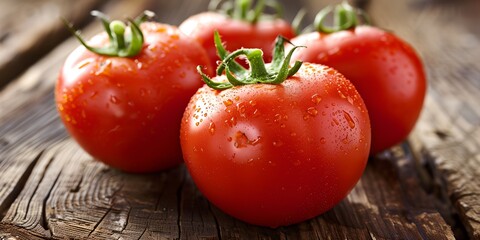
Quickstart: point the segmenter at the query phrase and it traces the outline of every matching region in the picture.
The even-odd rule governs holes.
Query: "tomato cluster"
[[[103,23],[106,31],[86,42],[69,26],[82,45],[68,56],[59,75],[55,90],[55,99],[60,117],[71,136],[94,158],[120,170],[139,173],[161,171],[184,162],[195,183],[207,199],[227,213],[252,224],[274,227],[297,223],[316,216],[330,209],[345,197],[361,177],[369,157],[404,140],[414,126],[422,106],[426,85],[422,64],[412,47],[394,35],[374,27],[359,26],[354,9],[344,3],[334,8],[338,21],[332,29],[323,25],[326,11],[321,11],[316,20],[316,32],[296,36],[293,26],[280,18],[264,17],[260,14],[271,1],[258,1],[252,10],[252,0],[237,0],[221,13],[210,11],[189,17],[179,27],[150,21],[153,14],[147,11],[127,24],[120,21],[111,21],[100,12],[93,12]]]

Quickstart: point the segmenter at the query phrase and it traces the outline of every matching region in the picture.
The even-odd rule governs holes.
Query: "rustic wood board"
[[[316,218],[296,225],[274,229],[251,226],[228,216],[209,203],[196,188],[184,166],[161,173],[145,175],[135,175],[119,172],[91,159],[66,134],[58,118],[53,101],[53,85],[61,64],[67,55],[77,44],[73,39],[69,39],[33,66],[0,93],[0,220],[0,239],[7,238],[27,239],[44,238],[187,239],[193,238],[222,239],[448,239],[479,238],[479,181],[473,177],[478,176],[480,156],[479,119],[479,65],[477,61],[479,50],[458,45],[458,40],[469,46],[478,46],[480,32],[475,32],[475,12],[463,18],[458,16],[478,7],[474,0],[465,0],[451,6],[447,1],[369,1],[367,8],[378,25],[390,29],[411,42],[424,58],[431,83],[423,115],[410,141],[371,159],[361,180],[346,199],[330,211]],[[112,16],[135,15],[145,8],[154,9],[159,15],[159,20],[178,24],[187,15],[205,8],[206,1],[124,1],[104,6]],[[311,9],[319,9],[332,1],[304,1],[304,5]],[[85,35],[89,36],[98,31],[98,23],[85,29]],[[296,10],[290,1],[287,15],[291,17]]]
[[[421,164],[425,165],[433,177],[433,186],[442,198],[452,206],[452,212],[459,216],[469,235],[473,239],[480,239],[480,170],[480,47],[480,28],[478,28],[480,6],[480,2],[472,0],[458,1],[409,1],[372,1],[369,10],[378,25],[390,29],[394,29],[397,34],[409,40],[421,54],[426,64],[429,80],[429,90],[424,110],[415,132],[412,136],[412,143],[420,158]]]
[[[70,35],[64,31],[63,25],[59,18],[63,17],[68,18],[73,24],[82,25],[90,19],[90,15],[84,13],[99,7],[102,1],[96,0],[73,1],[53,0],[48,1],[26,0],[3,0],[0,4],[0,57],[0,89],[45,54]]]

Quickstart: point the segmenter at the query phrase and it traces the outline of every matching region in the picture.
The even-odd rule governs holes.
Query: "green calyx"
[[[201,66],[197,66],[197,70],[200,74],[204,82],[210,87],[214,89],[221,90],[243,85],[256,84],[262,83],[265,84],[280,84],[298,71],[302,64],[300,61],[296,61],[291,69],[289,65],[293,53],[299,46],[294,46],[288,53],[285,58],[285,53],[284,44],[287,40],[281,36],[277,37],[273,54],[273,59],[271,63],[266,65],[263,59],[263,52],[259,49],[251,49],[243,48],[230,53],[225,49],[222,43],[218,32],[215,32],[215,44],[219,55],[222,60],[216,71],[218,76],[225,72],[228,82],[214,82],[212,79],[202,72]],[[243,54],[246,58],[250,67],[250,71],[246,69],[234,60]]]
[[[262,18],[280,18],[283,14],[283,10],[282,5],[275,0],[258,0],[253,7],[253,0],[211,0],[209,7],[209,11],[216,11],[221,12],[231,17],[231,18],[248,22],[254,24]],[[274,9],[275,15],[270,15],[264,14],[267,6]]]
[[[80,42],[82,45],[90,51],[100,55],[119,57],[133,57],[139,54],[142,48],[144,41],[144,37],[139,25],[143,22],[154,17],[154,13],[150,11],[145,11],[139,16],[133,20],[128,18],[128,26],[123,22],[118,20],[110,21],[106,15],[98,11],[92,11],[91,14],[100,19],[109,38],[110,42],[109,46],[103,47],[93,47],[87,44],[80,35],[80,32],[74,29],[72,25],[64,20],[67,27]],[[127,35],[127,27],[131,29]]]
[[[319,32],[330,33],[351,29],[359,25],[359,18],[361,18],[364,24],[370,24],[370,21],[368,17],[363,11],[352,6],[346,1],[342,2],[342,3],[335,6],[329,6],[321,10],[316,16],[313,24],[315,29]],[[330,14],[333,14],[333,26],[326,26],[325,22],[327,18]]]

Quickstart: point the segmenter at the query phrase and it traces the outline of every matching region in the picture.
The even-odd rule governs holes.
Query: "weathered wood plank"
[[[480,109],[478,105],[480,101],[480,64],[478,60],[480,56],[480,31],[478,27],[480,2],[471,0],[459,1],[411,1],[372,1],[369,9],[378,25],[393,30],[399,35],[410,41],[423,57],[425,62],[429,78],[429,90],[423,113],[414,133],[412,136],[415,150],[421,153],[421,164],[427,165],[434,178],[432,183],[439,192],[441,197],[453,206],[449,213],[454,215],[458,213],[471,238],[480,238],[480,169]]]
[[[91,17],[85,13],[100,6],[102,1],[97,0],[75,1],[52,0],[48,1],[25,0],[21,1],[13,0],[2,0],[0,11],[0,57],[0,89],[36,61],[62,41],[69,36],[60,20],[61,17],[67,17],[74,23],[82,25]]]
[[[438,212],[430,206],[432,200],[418,187],[404,186],[397,180],[404,177],[399,172],[397,165],[410,165],[408,172],[412,171],[413,160],[405,158],[402,150],[398,150],[399,156],[391,156],[387,159],[373,159],[360,183],[344,201],[332,210],[317,218],[297,225],[275,229],[257,227],[243,223],[228,216],[209,204],[198,192],[183,166],[163,173],[147,175],[130,175],[113,170],[93,160],[74,143],[68,140],[45,151],[39,159],[24,189],[10,208],[0,226],[0,230],[9,233],[21,232],[35,236],[59,238],[69,237],[82,238],[147,238],[188,239],[195,237],[238,239],[314,239],[318,237],[328,239],[348,238],[354,236],[358,239],[453,239],[453,234]],[[415,201],[404,199],[407,191],[415,194]],[[405,179],[416,182],[410,177]]]
[[[371,159],[361,180],[347,198],[330,211],[316,218],[296,225],[274,229],[252,226],[230,217],[213,206],[201,195],[183,166],[160,173],[145,175],[134,175],[122,173],[93,160],[86,154],[66,135],[56,114],[52,96],[53,86],[59,68],[66,55],[78,43],[69,40],[31,68],[28,72],[0,93],[0,109],[5,115],[0,114],[0,169],[3,175],[0,180],[0,238],[16,237],[22,239],[48,238],[181,239],[199,238],[216,239],[384,239],[455,239],[451,227],[457,225],[447,204],[433,192],[425,191],[421,183],[425,183],[429,191],[437,180],[448,182],[447,194],[460,213],[464,202],[475,195],[460,195],[466,192],[457,186],[469,186],[475,179],[469,178],[477,169],[467,170],[467,181],[459,177],[457,166],[452,173],[452,158],[471,157],[472,153],[478,153],[478,135],[469,136],[474,144],[466,144],[468,152],[462,151],[434,152],[446,146],[448,141],[455,141],[454,149],[464,149],[463,139],[467,130],[471,129],[476,117],[464,112],[459,122],[463,129],[457,129],[445,106],[427,101],[427,110],[412,140],[414,149],[421,148],[425,154],[421,155],[412,152],[408,144],[397,147],[377,158]],[[412,6],[402,1],[389,2],[373,1],[370,10],[375,18],[396,18],[397,22],[385,23],[413,42],[428,59],[429,74],[435,70],[431,61],[438,61],[436,53],[426,40],[417,38],[418,29],[411,34],[411,25],[401,25],[400,20],[404,18],[388,12],[400,9],[409,10]],[[159,20],[177,22],[183,18],[176,10],[183,6],[188,14],[204,9],[204,1],[195,2],[187,1],[156,1],[152,9],[159,9]],[[117,1],[108,7],[116,16],[133,15],[140,12],[142,4],[148,5],[150,1]],[[443,80],[436,80],[441,87],[431,90],[436,94],[450,91]],[[435,177],[432,181],[428,175],[424,176],[424,162],[432,166]],[[469,218],[479,217],[474,211],[463,215],[467,217],[464,222],[473,226],[468,233],[474,233],[475,229]],[[442,70],[436,73],[439,79],[451,79],[448,71]],[[422,17],[437,19],[438,15],[430,16],[431,8],[416,10],[428,13]],[[88,36],[99,29],[93,26],[86,31]],[[459,104],[475,109],[470,100]],[[325,2],[310,1],[312,10],[317,3],[324,6]],[[475,168],[478,155],[470,163]],[[423,157],[417,164],[416,156]],[[455,236],[462,238],[462,231]],[[477,100],[472,94],[469,99]],[[387,13],[379,14],[387,8]]]

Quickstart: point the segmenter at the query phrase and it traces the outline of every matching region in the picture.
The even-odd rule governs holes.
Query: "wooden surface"
[[[424,59],[429,81],[428,95],[420,121],[407,141],[370,160],[361,180],[346,199],[329,212],[308,221],[296,225],[274,229],[251,226],[228,216],[209,203],[196,188],[184,166],[160,173],[145,175],[124,174],[93,160],[69,138],[59,120],[53,101],[53,87],[59,70],[68,53],[78,45],[61,26],[58,17],[62,15],[79,24],[90,20],[88,10],[98,8],[114,17],[135,16],[144,9],[154,10],[162,22],[178,24],[187,16],[205,10],[207,0],[159,1],[148,0],[86,1],[26,1],[0,0],[0,85],[5,86],[0,92],[0,239],[40,239],[44,238],[75,239],[272,239],[480,239],[480,126],[480,0],[384,0],[356,1],[370,14],[376,25],[392,31],[412,44]],[[302,5],[310,11],[307,17],[311,20],[315,12],[333,1],[308,0],[292,1],[285,0],[286,18],[290,19]],[[100,24],[93,22],[83,29],[84,35],[91,36],[100,30]]]

